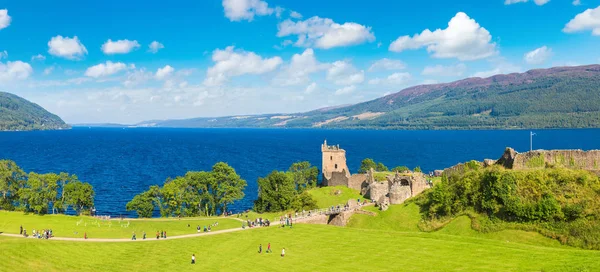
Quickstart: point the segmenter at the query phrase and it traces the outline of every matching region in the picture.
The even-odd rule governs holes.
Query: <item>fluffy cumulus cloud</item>
[[[277,76],[273,79],[273,83],[277,85],[284,86],[288,86],[302,84],[307,83],[310,79],[311,74],[321,70],[327,69],[329,66],[328,64],[320,63],[316,58],[312,49],[307,49],[301,54],[294,54],[289,65],[285,66]]]
[[[426,66],[422,72],[421,74],[427,76],[437,76],[452,77],[461,76],[465,73],[467,68],[465,64],[461,63],[458,64],[446,66],[442,65]]]
[[[215,64],[207,69],[206,77],[204,81],[204,85],[209,86],[216,86],[221,85],[231,77],[249,74],[257,75],[273,71],[283,62],[280,57],[264,58],[252,52],[248,52],[241,50],[235,50],[233,46],[229,46],[223,50],[219,49],[213,50],[212,59]]]
[[[47,58],[44,55],[38,54],[36,55],[35,55],[31,57],[31,61],[43,61]]]
[[[395,52],[400,52],[411,49],[418,49],[424,47],[436,58],[456,58],[463,61],[468,61],[486,58],[495,55],[497,52],[495,43],[491,42],[492,38],[491,34],[486,29],[482,27],[473,19],[463,12],[459,12],[450,20],[446,29],[438,29],[434,31],[427,29],[420,34],[416,34],[412,37],[408,36],[404,36],[400,37],[390,44],[389,50]]]
[[[408,83],[412,78],[412,76],[408,73],[394,73],[385,78],[376,78],[369,80],[369,84],[374,85],[384,84],[389,85],[403,85]]]
[[[567,23],[563,30],[564,32],[569,33],[591,30],[593,35],[600,36],[600,6],[596,7],[598,8],[593,9],[589,9],[577,15],[571,20]]]
[[[282,22],[278,25],[277,37],[284,37],[296,35],[298,40],[293,44],[302,47],[315,47],[325,49],[361,44],[367,42],[371,42],[375,40],[375,36],[369,27],[352,22],[347,22],[343,24],[339,24],[328,18],[321,18],[316,16],[303,21],[293,21],[289,19]]]
[[[507,5],[515,4],[520,3],[525,3],[529,1],[527,0],[505,0],[504,4]],[[534,3],[539,6],[541,6],[549,2],[551,0],[534,0]]]
[[[171,76],[173,73],[175,69],[169,65],[166,65],[165,67],[159,68],[155,74],[155,78],[159,80],[163,80]]]
[[[225,16],[231,21],[240,21],[244,20],[251,21],[253,20],[255,16],[262,16],[269,15],[273,14],[275,10],[269,7],[267,2],[260,0],[223,0],[222,3],[224,10]],[[280,7],[278,12],[280,13],[281,9]]]
[[[406,64],[403,62],[399,60],[395,60],[386,58],[383,58],[373,63],[368,70],[369,71],[374,72],[372,71],[389,70],[401,70],[406,68]]]
[[[301,19],[303,16],[299,13],[295,11],[290,11],[290,17],[296,19]]]
[[[164,49],[164,45],[161,43],[157,41],[154,41],[149,44],[149,48],[148,51],[154,54],[158,52],[159,50]]]
[[[350,62],[346,61],[337,61],[332,63],[330,67],[327,71],[326,79],[330,81],[337,85],[352,85],[362,83],[364,80],[364,71],[356,69]]]
[[[85,76],[96,78],[104,77],[112,75],[124,70],[125,70],[129,67],[126,64],[119,62],[114,63],[110,61],[105,62],[107,63],[102,63],[88,68],[85,73]],[[133,64],[128,68],[134,68]]]
[[[5,63],[0,62],[0,82],[4,82],[16,80],[21,80],[26,79],[34,72],[30,64],[20,61],[15,61],[13,62],[9,61]]]
[[[6,9],[0,9],[0,29],[3,29],[9,26],[11,22],[11,18],[8,14],[8,10]]]
[[[137,86],[144,83],[148,81],[154,77],[153,73],[148,71],[147,72],[145,68],[141,68],[139,69],[135,69],[127,72],[126,78],[123,82],[123,85],[127,87],[132,87]]]
[[[543,63],[552,56],[552,49],[547,47],[548,46],[545,46],[538,48],[525,54],[524,57],[525,62],[529,64],[541,64]]]
[[[335,91],[335,95],[343,95],[351,93],[355,91],[356,90],[356,86],[352,85],[350,86],[348,86],[340,88]]]
[[[313,82],[311,84],[306,87],[305,92],[306,94],[310,94],[314,92],[318,89],[318,87],[317,83]]]
[[[78,60],[88,53],[86,48],[80,41],[77,36],[72,37],[74,38],[64,37],[59,35],[52,38],[48,43],[49,48],[48,53],[54,56],[60,57],[72,60]]]
[[[126,54],[140,47],[140,44],[135,40],[131,41],[126,39],[125,40],[121,40],[113,41],[110,39],[104,43],[101,48],[104,54],[110,55],[115,54]]]

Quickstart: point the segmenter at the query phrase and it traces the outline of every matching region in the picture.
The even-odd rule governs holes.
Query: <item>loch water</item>
[[[257,195],[257,178],[264,176],[274,170],[285,170],[294,162],[306,160],[320,168],[321,162],[320,146],[326,138],[329,145],[338,144],[346,151],[347,163],[351,173],[356,172],[362,159],[371,158],[390,167],[404,165],[412,168],[419,166],[426,172],[444,168],[469,160],[498,159],[506,147],[512,147],[520,152],[529,151],[530,139],[530,130],[420,131],[358,130],[288,129],[183,129],[161,128],[98,128],[76,127],[70,130],[21,132],[0,132],[0,159],[13,160],[27,172],[66,172],[77,175],[80,180],[91,183],[96,191],[95,203],[98,214],[105,215],[134,217],[136,213],[125,211],[125,205],[135,195],[148,189],[150,185],[162,185],[167,178],[183,175],[188,171],[209,170],[215,162],[224,161],[231,165],[248,184],[245,197],[230,207],[234,212],[251,208]],[[573,130],[534,130],[533,149],[600,149],[600,129],[577,129]]]

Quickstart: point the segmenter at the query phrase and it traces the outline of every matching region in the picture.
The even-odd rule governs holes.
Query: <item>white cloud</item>
[[[543,46],[541,47],[536,49],[525,54],[524,57],[525,62],[529,64],[541,64],[551,57],[553,53],[551,48],[548,48],[547,46]]]
[[[435,58],[456,58],[462,61],[468,61],[486,58],[497,54],[496,44],[491,41],[492,37],[489,32],[466,14],[460,11],[450,20],[446,29],[438,29],[432,32],[428,29],[424,30],[421,34],[416,34],[412,37],[408,36],[401,36],[389,45],[389,50],[395,52],[401,52],[405,50],[427,47],[427,51]]]
[[[302,84],[306,83],[310,80],[309,75],[321,70],[327,69],[329,65],[327,64],[319,63],[316,58],[312,49],[307,49],[301,54],[293,54],[290,64],[283,68],[279,74],[272,81],[277,85],[284,86],[288,86]]]
[[[299,13],[295,11],[291,11],[290,13],[290,17],[296,19],[301,19],[303,16]]]
[[[8,15],[8,10],[6,9],[0,9],[0,30],[5,28],[9,26],[11,22],[11,16]]]
[[[43,55],[39,54],[31,57],[31,61],[43,61],[47,58]]]
[[[8,53],[5,49],[4,51],[0,51],[0,60],[4,58],[8,58]]]
[[[456,65],[442,66],[444,65],[426,66],[424,69],[421,74],[423,75],[430,76],[437,76],[452,77],[461,76],[465,73],[467,68],[465,64],[461,63],[460,63]]]
[[[142,69],[137,69],[128,72],[125,81],[123,81],[123,85],[127,87],[132,87],[137,86],[146,82],[153,78],[153,73],[148,71],[147,72],[145,68],[140,68]]]
[[[490,70],[482,71],[476,73],[471,76],[475,77],[478,77],[485,78],[500,74],[506,74],[520,72],[522,71],[521,67],[512,64],[503,59],[498,59],[500,60],[495,60],[491,62],[494,64],[494,68]]]
[[[128,68],[126,64],[119,62],[114,63],[110,61],[105,62],[107,63],[102,63],[88,68],[85,73],[85,76],[96,78],[98,78],[112,75]]]
[[[316,16],[303,21],[299,21],[295,22],[289,19],[282,22],[278,25],[277,37],[284,37],[292,35],[297,35],[296,46],[305,47],[315,47],[325,49],[362,44],[366,42],[371,42],[375,40],[375,36],[369,27],[352,22],[347,22],[343,24],[336,23],[331,19]]]
[[[219,49],[213,50],[212,59],[215,64],[207,70],[206,77],[204,84],[208,86],[217,86],[223,84],[230,77],[238,76],[248,74],[258,75],[273,71],[282,63],[281,57],[264,58],[252,52],[248,52],[241,50],[234,50],[234,46],[229,46],[223,50]]]
[[[385,78],[377,78],[369,80],[369,84],[374,85],[384,84],[389,85],[402,85],[408,83],[412,78],[412,76],[408,73],[394,73]]]
[[[101,48],[104,54],[110,55],[113,54],[126,54],[130,52],[135,49],[139,48],[140,44],[135,40],[131,41],[126,39],[124,40],[113,41],[110,39],[104,43]]]
[[[223,0],[222,4],[224,8],[225,17],[226,17],[232,21],[240,21],[244,20],[251,21],[253,20],[255,16],[262,16],[269,15],[273,14],[274,10],[268,7],[268,3],[264,1],[260,0]]]
[[[338,89],[335,91],[335,95],[341,95],[348,94],[356,90],[356,86],[352,85],[350,86],[348,86]]]
[[[5,63],[0,62],[0,82],[4,82],[8,81],[19,80],[27,79],[33,72],[33,70],[30,64],[20,61],[15,61],[13,62],[9,61]]]
[[[169,65],[167,65],[162,68],[159,68],[155,74],[155,78],[159,80],[162,80],[172,75],[175,69]]]
[[[164,48],[165,48],[163,44],[157,41],[154,41],[149,44],[149,52],[154,53],[156,53],[160,50]]]
[[[317,83],[314,82],[312,83],[306,87],[305,92],[306,94],[310,94],[317,90],[318,88],[318,87]]]
[[[326,79],[337,85],[352,85],[362,83],[364,80],[364,70],[357,70],[350,62],[344,61],[335,61],[327,71]]]
[[[72,60],[78,60],[88,53],[87,49],[85,47],[79,40],[77,36],[72,37],[74,38],[64,37],[59,35],[52,38],[48,43],[49,50],[48,51],[50,54],[59,57],[61,57]]]
[[[519,3],[525,3],[529,1],[527,0],[505,0],[504,4],[507,5],[509,5]],[[534,0],[534,3],[539,6],[541,6],[549,2],[551,0]]]
[[[401,70],[406,68],[406,64],[403,62],[399,60],[395,60],[386,58],[383,58],[373,63],[368,70],[368,71],[389,70]]]
[[[577,15],[571,20],[567,23],[562,32],[568,33],[581,32],[579,31],[591,30],[593,35],[600,36],[600,6],[596,7],[598,8],[593,9],[589,9]]]
[[[43,75],[50,75],[53,71],[55,68],[54,66],[50,66],[50,67],[45,68],[43,72]]]
[[[575,6],[577,6],[581,5],[581,0],[573,0],[572,4]]]

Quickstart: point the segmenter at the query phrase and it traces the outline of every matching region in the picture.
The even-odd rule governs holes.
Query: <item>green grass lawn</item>
[[[600,271],[600,251],[589,251],[577,249],[538,246],[487,239],[433,233],[405,232],[344,228],[320,225],[295,225],[294,228],[263,228],[196,238],[160,241],[144,243],[89,243],[0,237],[0,271],[297,271]],[[268,242],[272,244],[273,254],[257,254],[257,248],[260,243],[265,250]],[[189,261],[192,253],[197,255],[197,264],[192,266]],[[287,249],[285,259],[278,256],[283,246]]]
[[[411,231],[418,232],[419,230],[417,225],[420,220],[419,207],[415,204],[412,203],[407,205],[391,205],[387,211],[379,211],[379,209],[373,206],[363,208],[366,210],[376,212],[376,216],[361,214],[357,214],[353,215],[348,223],[348,227],[368,229],[390,230],[397,231]]]
[[[33,229],[39,230],[44,229],[52,229],[55,236],[60,237],[68,237],[83,238],[85,232],[89,238],[130,238],[135,231],[138,238],[142,239],[142,233],[145,231],[148,237],[155,237],[157,231],[165,230],[169,236],[173,236],[187,234],[196,233],[196,226],[200,225],[201,228],[212,224],[218,222],[218,226],[211,228],[214,230],[220,230],[241,227],[241,222],[233,219],[221,218],[199,218],[171,219],[148,219],[100,220],[95,218],[83,216],[79,217],[60,215],[46,215],[42,216],[31,214],[27,215],[20,212],[12,212],[0,211],[0,232],[18,234],[20,224],[27,230],[29,235]]]
[[[345,186],[335,186],[331,187],[324,187],[312,189],[307,192],[316,200],[316,201],[319,208],[326,208],[328,207],[346,204],[348,200],[353,199],[360,199],[362,202],[364,199],[357,190],[352,189]],[[337,191],[340,194],[336,194]]]

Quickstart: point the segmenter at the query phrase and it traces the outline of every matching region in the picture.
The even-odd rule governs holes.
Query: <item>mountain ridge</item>
[[[23,98],[13,94],[5,92],[0,92],[0,131],[18,131],[41,130],[54,130],[69,129],[70,127],[59,117],[49,112],[42,107]]]

